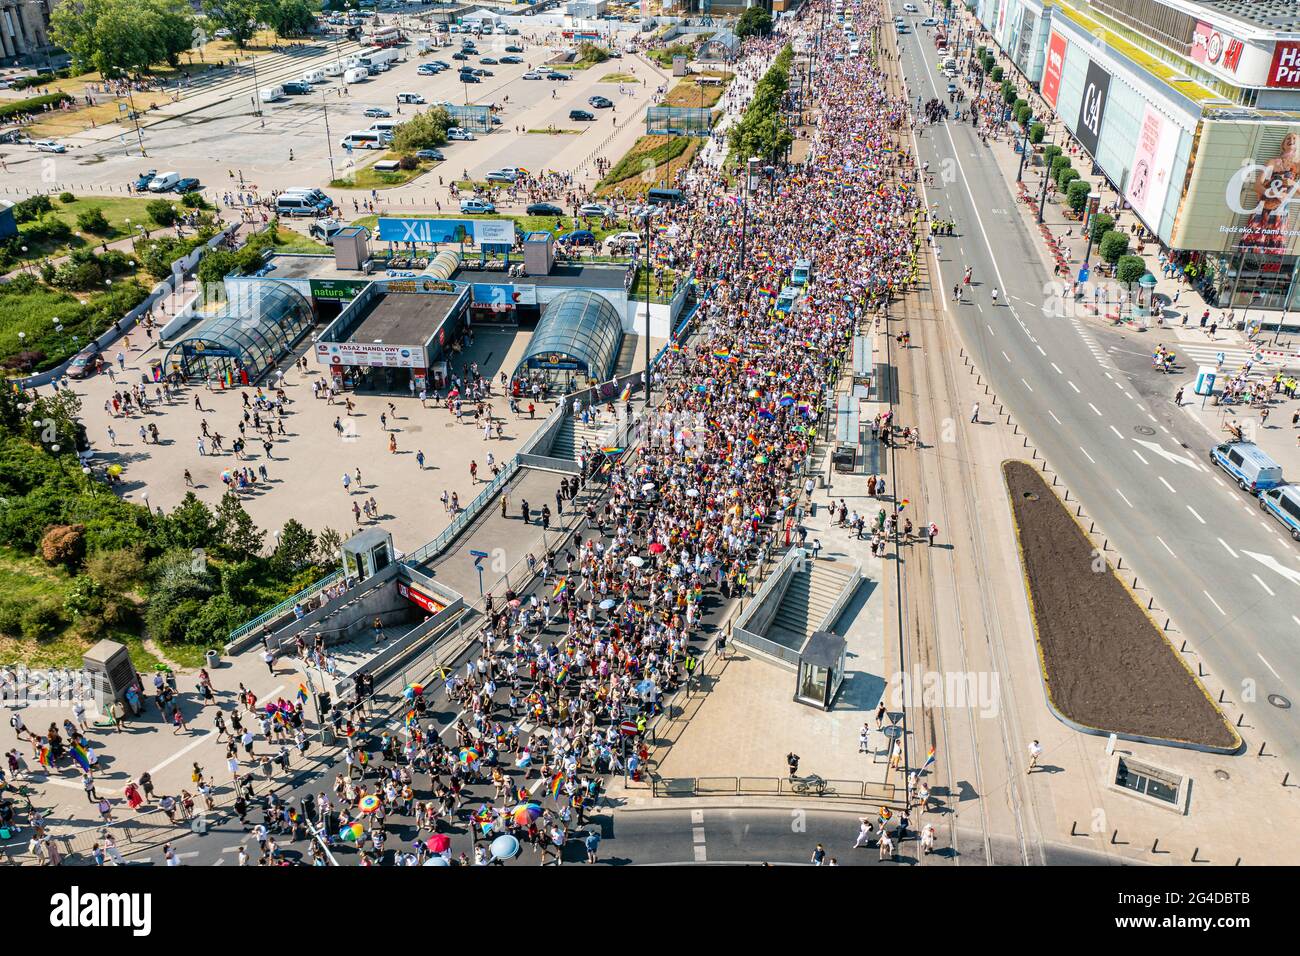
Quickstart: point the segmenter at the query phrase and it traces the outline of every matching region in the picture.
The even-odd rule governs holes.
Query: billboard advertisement
[[[424,244],[458,242],[470,235],[473,228],[473,220],[421,218],[397,218],[381,217],[377,223],[377,234],[379,241]]]
[[[532,285],[481,283],[473,283],[471,287],[472,303],[478,306],[488,306],[502,310],[508,310],[520,305],[534,306],[538,304],[536,287]]]
[[[473,234],[475,243],[480,246],[490,244],[513,246],[515,239],[515,225],[513,220],[505,219],[498,220],[473,220]]]
[[[1161,216],[1171,183],[1180,130],[1178,126],[1150,105],[1146,103],[1130,169],[1129,180],[1125,195],[1125,199],[1147,226],[1158,233]]]
[[[1190,181],[1170,240],[1175,248],[1223,252],[1247,250],[1263,255],[1296,255],[1300,233],[1296,195],[1300,182],[1300,125],[1204,121]]]
[[[1267,86],[1274,88],[1293,88],[1300,87],[1300,42],[1290,41],[1278,41],[1275,46],[1273,56],[1266,80]]]
[[[1056,108],[1064,66],[1067,44],[1066,38],[1057,32],[1051,31],[1043,77],[1041,84],[1041,94],[1051,107]]]
[[[422,347],[353,342],[318,342],[315,347],[317,360],[320,364],[329,365],[367,366],[397,368],[426,368],[425,352]]]
[[[1240,40],[1203,21],[1198,21],[1191,43],[1190,56],[1196,62],[1229,75],[1235,75],[1245,50],[1245,44]]]
[[[311,296],[316,299],[327,300],[349,300],[356,297],[367,285],[369,281],[338,279],[309,279],[309,288]]]
[[[1096,155],[1101,129],[1110,88],[1111,78],[1110,74],[1096,62],[1090,60],[1078,114],[1075,135],[1091,157]]]

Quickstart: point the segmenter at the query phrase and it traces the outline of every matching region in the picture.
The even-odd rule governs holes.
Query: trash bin
[[[334,746],[336,743],[336,736],[332,725],[327,723],[321,727],[321,741],[324,746]]]
[[[219,658],[218,652],[214,649],[210,649],[206,651],[206,660],[208,668],[215,668],[218,666]]]

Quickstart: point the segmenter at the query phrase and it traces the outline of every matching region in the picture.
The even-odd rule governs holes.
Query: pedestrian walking
[[[1038,761],[1042,754],[1042,748],[1038,740],[1034,738],[1031,742],[1028,747],[1029,760],[1027,769],[1027,773],[1030,773],[1038,767]]]

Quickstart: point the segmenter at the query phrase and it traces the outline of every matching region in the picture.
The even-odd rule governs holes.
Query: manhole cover
[[[1155,435],[1155,430],[1149,426],[1141,425],[1133,427],[1138,434],[1149,436]]]
[[[1023,497],[1028,500],[1034,501],[1039,500],[1039,496],[1037,494],[1030,492],[1024,492]]]
[[[1291,706],[1291,701],[1287,698],[1279,694],[1269,694],[1267,699],[1270,704],[1280,709],[1289,709]]]
[[[1214,776],[1220,780],[1226,780],[1230,779],[1230,775],[1226,770],[1220,769],[1216,769],[1214,772]]]

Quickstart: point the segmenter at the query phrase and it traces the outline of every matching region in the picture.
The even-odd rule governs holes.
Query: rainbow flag
[[[910,503],[909,499],[904,498],[899,502],[898,507],[898,511],[900,512],[906,508]]]
[[[45,745],[41,745],[37,755],[39,764],[44,767],[48,767],[50,764],[50,748]]]
[[[406,728],[412,728],[416,726],[417,722],[417,712],[413,709],[406,714],[405,721]]]
[[[619,396],[619,401],[625,402],[629,400],[632,387],[629,381],[624,387]]]
[[[548,785],[548,792],[553,799],[557,797],[566,778],[566,776],[562,771],[558,771],[552,777]]]
[[[712,357],[725,360],[730,358],[730,353],[729,349],[722,348],[724,349],[717,349],[712,352]]]
[[[559,668],[556,674],[556,683],[562,682],[567,678],[569,671],[569,665],[566,663]]]
[[[568,586],[567,577],[561,577],[557,582],[553,590],[552,598],[558,597],[562,593],[567,590]]]
[[[606,446],[601,449],[602,453],[609,456],[615,456],[620,454],[625,450],[619,446]]]
[[[299,683],[297,691],[297,698],[304,703],[308,700],[308,692],[304,683]]]
[[[928,748],[926,760],[923,765],[922,770],[929,768],[935,761],[936,757],[936,748],[932,743]]]
[[[759,446],[759,441],[755,433],[751,432],[746,436],[746,441],[750,444],[755,446]]]
[[[674,343],[668,348],[670,352],[678,353],[682,352],[682,347],[680,344]]]
[[[71,747],[71,754],[75,762],[84,770],[89,771],[91,766],[88,752],[82,743],[78,742]]]
[[[225,383],[227,387],[233,387],[234,383],[233,375],[231,370],[228,366],[225,371]]]

